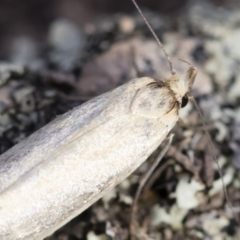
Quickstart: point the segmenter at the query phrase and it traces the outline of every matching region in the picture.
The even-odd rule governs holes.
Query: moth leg
[[[135,215],[136,217],[137,208],[137,204],[141,193],[146,183],[162,159],[164,157],[170,146],[171,145],[174,134],[170,134],[166,139],[163,144],[163,147],[161,151],[149,169],[143,176],[140,181],[132,206],[130,221],[129,231],[130,233],[130,239],[133,240],[137,239],[136,232],[137,221]]]

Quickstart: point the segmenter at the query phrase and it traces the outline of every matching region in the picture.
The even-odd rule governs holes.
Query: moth
[[[93,99],[59,117],[0,156],[0,240],[40,240],[48,236],[86,209],[139,167],[164,140],[179,118],[179,110],[186,105],[188,96],[197,73],[196,67],[190,66],[186,73],[179,75],[172,70],[173,75],[163,81],[156,80],[149,77],[137,78],[111,91]]]

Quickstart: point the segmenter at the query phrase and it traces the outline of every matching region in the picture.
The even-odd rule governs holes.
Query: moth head
[[[188,101],[188,97],[191,91],[192,86],[194,82],[195,78],[197,74],[197,70],[195,67],[191,66],[190,66],[188,70],[183,74],[181,75],[175,74],[171,77],[167,79],[165,79],[165,82],[174,93],[177,101],[178,101],[180,106],[183,107],[184,107],[187,105]]]

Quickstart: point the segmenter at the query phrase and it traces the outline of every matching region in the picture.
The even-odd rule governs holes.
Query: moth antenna
[[[173,75],[177,74],[176,73],[175,68],[174,70],[173,65],[170,57],[163,46],[161,42],[157,36],[153,29],[145,17],[143,13],[138,5],[135,0],[132,0],[133,3],[143,19],[149,29],[156,40],[158,44],[162,50],[164,54],[168,61],[170,68],[172,76]]]
[[[191,67],[194,66],[189,62],[187,61],[182,59],[178,59],[178,60],[183,62],[187,64]]]
[[[188,97],[194,105],[197,110],[198,113],[201,119],[204,131],[207,137],[207,140],[209,144],[210,150],[211,150],[214,161],[216,163],[218,170],[220,178],[221,178],[222,186],[227,203],[227,204],[233,215],[233,216],[237,223],[239,223],[239,219],[237,217],[234,213],[234,211],[229,199],[227,192],[226,187],[223,180],[223,176],[219,163],[215,154],[214,153],[214,148],[212,143],[211,138],[207,129],[207,127],[202,113],[196,101],[193,96],[192,96],[189,92]]]

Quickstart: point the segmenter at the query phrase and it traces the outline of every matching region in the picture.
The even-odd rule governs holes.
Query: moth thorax
[[[165,82],[174,94],[177,101],[181,106],[182,100],[182,98],[185,96],[189,89],[187,84],[185,83],[187,82],[183,82],[180,76],[176,74],[171,77],[165,80]]]
[[[186,97],[191,90],[193,84],[196,76],[197,74],[197,70],[195,67],[191,66],[185,73],[181,75],[175,74],[171,77],[165,80],[165,82],[173,92],[175,95],[176,100],[178,101],[181,106],[183,98],[187,98]]]

